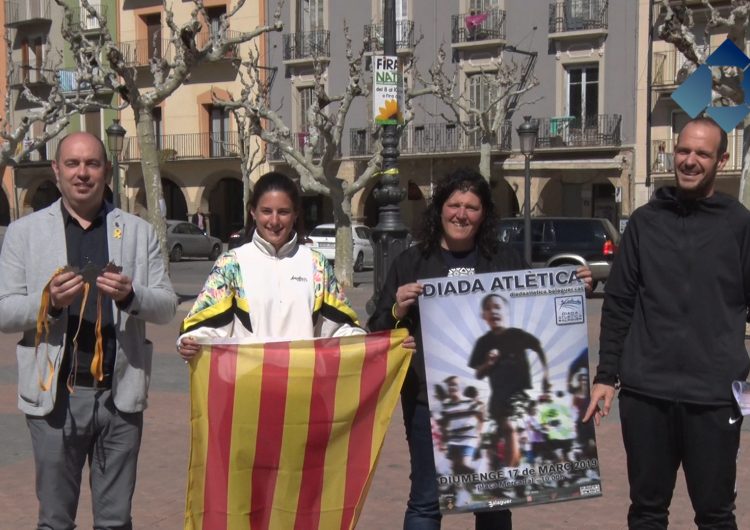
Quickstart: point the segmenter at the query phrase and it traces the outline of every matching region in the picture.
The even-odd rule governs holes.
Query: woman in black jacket
[[[420,243],[406,250],[397,257],[388,274],[376,308],[368,323],[371,331],[406,327],[416,340],[416,347],[402,392],[402,407],[411,463],[411,488],[404,521],[404,530],[439,530],[441,521],[427,392],[419,311],[417,301],[423,287],[415,280],[420,279],[524,269],[529,267],[515,250],[499,241],[496,230],[497,219],[489,185],[479,173],[468,170],[457,170],[441,181],[435,189],[432,200],[424,214]],[[510,510],[476,513],[476,530],[512,529]],[[590,285],[590,270],[581,267],[578,275]]]

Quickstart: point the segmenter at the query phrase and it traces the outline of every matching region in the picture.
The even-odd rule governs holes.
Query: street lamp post
[[[126,130],[119,124],[120,120],[115,118],[110,126],[106,129],[109,151],[112,157],[113,167],[113,205],[118,208],[121,206],[120,191],[119,157],[123,149],[124,138],[126,134]]]
[[[532,264],[531,245],[531,203],[530,199],[531,191],[530,159],[533,155],[537,140],[538,130],[538,123],[534,120],[532,121],[530,116],[524,116],[524,122],[518,127],[517,131],[519,138],[521,151],[525,158],[524,195],[524,258],[528,265]]]
[[[374,286],[372,298],[367,303],[367,312],[372,313],[378,301],[389,268],[395,257],[406,248],[408,231],[401,220],[399,203],[405,197],[405,192],[399,185],[397,162],[399,154],[399,133],[397,125],[384,125],[382,136],[382,174],[379,185],[374,192],[374,197],[379,206],[378,224],[373,228],[374,254]],[[383,52],[385,56],[396,56],[396,25],[394,0],[384,0],[383,26],[384,30]]]

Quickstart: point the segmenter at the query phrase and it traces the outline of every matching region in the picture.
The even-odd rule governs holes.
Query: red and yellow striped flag
[[[360,513],[409,362],[410,352],[402,347],[405,329],[343,338],[242,345],[221,343],[205,347],[191,370],[191,420],[192,432],[185,521],[185,530],[280,530],[353,529]]]

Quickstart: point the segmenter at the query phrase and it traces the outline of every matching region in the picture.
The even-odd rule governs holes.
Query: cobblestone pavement
[[[149,335],[156,345],[149,408],[145,415],[145,426],[134,505],[134,521],[136,529],[182,529],[189,431],[187,369],[174,352],[174,342],[180,321],[188,307],[184,302],[171,326],[149,326]],[[16,374],[14,347],[17,336],[0,335],[0,445],[0,530],[30,529],[35,525],[37,505],[33,485],[33,465],[28,432],[22,415],[16,408]],[[603,496],[598,498],[516,509],[512,512],[516,529],[624,529],[628,501],[624,457],[618,420],[615,413],[596,430],[603,481]],[[363,530],[397,529],[401,527],[404,504],[408,489],[408,458],[399,408],[397,408],[383,448],[378,467],[358,527]],[[743,451],[738,462],[738,528],[750,528],[749,456]],[[692,513],[681,474],[670,515],[672,528],[693,528]],[[78,518],[79,528],[91,528],[90,501],[85,478]],[[444,518],[443,528],[461,530],[473,528],[473,516],[455,515]],[[589,325],[592,342],[591,351],[597,351],[598,321],[595,299],[589,310]],[[361,315],[370,292],[366,288],[354,288],[348,293]],[[750,443],[746,430],[743,434],[743,447]]]

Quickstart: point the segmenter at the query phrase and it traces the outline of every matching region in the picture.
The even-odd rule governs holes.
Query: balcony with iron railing
[[[10,87],[17,87],[24,85],[31,87],[38,86],[50,86],[55,84],[55,70],[44,66],[35,66],[27,64],[17,63],[13,63],[13,70],[10,79]]]
[[[674,155],[674,144],[676,138],[651,139],[651,165],[650,172],[653,174],[663,173],[672,175],[674,171],[673,157]],[[742,170],[743,156],[743,130],[740,128],[732,131],[728,136],[727,152],[729,153],[729,157],[722,171],[725,172],[734,172]]]
[[[80,91],[88,91],[92,89],[89,83],[79,81],[78,74],[76,70],[59,70],[59,80],[60,88],[63,93],[74,93]]]
[[[50,24],[53,19],[53,15],[51,7],[52,0],[7,0],[5,3],[5,26],[13,28],[28,25],[45,23]]]
[[[294,145],[300,152],[303,152],[310,142],[310,136],[308,132],[298,132],[293,133]],[[266,146],[266,156],[268,161],[277,162],[284,161],[281,150],[277,145],[268,143]],[[313,147],[313,158],[319,158],[322,156],[325,146],[323,138],[319,138],[318,144]],[[337,159],[341,157],[340,145],[336,155]]]
[[[364,26],[364,49],[365,53],[382,53],[384,48],[384,25],[381,23],[377,24],[369,24]],[[404,51],[413,50],[415,45],[414,38],[414,22],[410,20],[396,20],[396,49]]]
[[[415,155],[445,153],[478,152],[481,146],[481,139],[478,133],[466,133],[459,125],[447,123],[432,123],[419,125],[409,125],[402,132],[400,136],[399,150],[402,155]],[[350,156],[366,156],[372,154],[374,149],[374,139],[367,128],[351,128],[350,133]],[[512,134],[511,123],[508,119],[503,125],[493,149],[499,151],[510,151]]]
[[[118,46],[127,64],[131,66],[147,66],[153,58],[157,59],[164,58],[171,61],[174,57],[174,47],[172,43],[169,39],[160,39],[154,40],[143,39],[135,41],[118,42]],[[207,30],[203,30],[196,35],[196,45],[201,48],[208,44],[211,38],[211,33]],[[232,46],[223,57],[230,60],[236,56],[236,46]],[[225,35],[229,38],[233,38],[241,34],[241,32],[232,30],[227,30]]]
[[[156,137],[156,144],[159,154],[160,162],[164,163],[172,161],[213,158],[239,158],[240,154],[239,136],[236,131],[221,133],[193,133],[160,135]],[[122,159],[128,161],[141,159],[141,152],[138,137],[126,137],[122,155]]]
[[[652,139],[651,144],[651,173],[665,173],[672,174],[674,168],[673,164],[674,146],[674,140],[670,139]]]
[[[687,77],[690,72],[689,68],[690,64],[682,53],[673,48],[667,50],[657,51],[653,52],[652,61],[652,89],[659,91],[667,91],[675,89]],[[707,50],[702,53],[708,54]]]
[[[330,31],[326,30],[289,33],[283,35],[283,61],[311,61],[316,58],[327,59],[330,55]]]
[[[549,38],[562,37],[564,33],[584,31],[588,33],[595,33],[606,32],[608,27],[608,0],[566,0],[553,2],[549,6]]]
[[[101,30],[100,24],[98,19],[90,14],[89,11],[81,7],[72,8],[72,22],[71,29],[74,31],[81,31],[86,33],[91,32],[93,33]],[[94,8],[95,10],[103,19],[107,20],[108,6],[91,1],[89,1],[90,6]]]
[[[60,140],[65,134],[59,134],[59,135],[50,139],[44,144],[43,144],[37,149],[30,152],[24,157],[19,160],[19,164],[23,165],[26,164],[38,164],[44,162],[49,162],[53,160],[56,152],[57,146]]]
[[[168,60],[172,59],[174,55],[174,49],[169,39],[159,39],[155,40],[142,39],[134,41],[119,42],[118,47],[123,56],[125,63],[131,66],[147,66],[152,59],[157,59],[164,58]]]
[[[212,34],[208,27],[206,26],[196,35],[196,44],[198,48],[203,48],[210,42]],[[241,31],[231,30],[228,29],[222,36],[228,39],[236,38],[243,34]],[[226,59],[232,59],[237,56],[237,46],[233,44],[223,57]]]
[[[461,46],[471,46],[484,43],[493,43],[504,42],[506,38],[506,11],[501,9],[488,9],[483,11],[477,10],[462,14],[452,15],[452,43],[454,47]]]
[[[580,148],[603,147],[616,147],[621,145],[621,114],[604,114],[585,117],[562,116],[562,117],[541,118],[537,120],[539,127],[537,143],[537,148]]]

